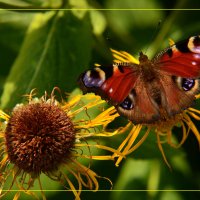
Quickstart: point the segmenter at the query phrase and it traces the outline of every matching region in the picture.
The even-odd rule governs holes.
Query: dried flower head
[[[107,160],[112,159],[112,156],[96,156],[88,154],[84,155],[81,149],[83,147],[91,148],[93,147],[118,153],[114,150],[105,146],[97,144],[89,144],[85,142],[85,138],[93,136],[97,134],[94,128],[101,126],[105,127],[110,122],[117,116],[118,116],[113,108],[104,111],[92,119],[83,119],[76,120],[75,117],[79,113],[84,111],[86,118],[88,117],[85,111],[93,107],[105,103],[99,98],[90,94],[86,98],[90,99],[89,103],[82,105],[82,95],[75,95],[70,101],[60,103],[56,101],[54,96],[55,88],[52,93],[49,99],[46,93],[42,98],[33,98],[33,90],[28,96],[28,102],[16,105],[10,116],[0,110],[0,117],[2,121],[0,124],[0,165],[0,197],[5,195],[4,189],[7,180],[11,175],[13,180],[7,192],[11,190],[15,183],[20,190],[15,195],[14,200],[20,198],[20,191],[22,191],[37,198],[37,196],[30,190],[36,180],[38,180],[43,199],[45,199],[40,176],[43,173],[52,179],[61,183],[65,188],[69,187],[73,192],[78,200],[83,186],[89,189],[98,190],[98,180],[99,176],[88,167],[81,164],[78,160],[79,157],[83,158]],[[66,169],[76,180],[77,184],[73,183],[66,172]],[[98,134],[112,134],[106,133],[104,128]],[[67,182],[68,186],[63,183]]]
[[[5,134],[6,142],[5,144],[7,149],[8,157],[11,163],[15,163],[17,167],[28,173],[32,173],[32,177],[37,177],[41,172],[45,173],[54,171],[64,162],[69,159],[71,150],[73,148],[75,139],[75,130],[73,124],[71,120],[62,109],[53,103],[41,102],[36,103],[30,103],[26,105],[19,105],[14,109],[6,127]]]

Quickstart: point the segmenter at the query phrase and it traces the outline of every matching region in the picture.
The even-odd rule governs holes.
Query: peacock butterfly
[[[200,92],[200,35],[198,36],[194,36],[172,45],[159,53],[151,60],[141,52],[139,56],[139,64],[128,62],[115,63],[110,66],[102,66],[96,67],[81,74],[78,81],[80,86],[84,93],[93,92],[109,102],[116,107],[119,114],[124,116],[135,123],[151,124],[157,121],[165,121],[173,117],[189,107],[190,107],[195,99],[195,95]]]

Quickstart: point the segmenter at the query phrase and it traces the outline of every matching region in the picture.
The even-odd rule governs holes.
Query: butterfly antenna
[[[153,33],[151,38],[150,41],[153,41],[156,37],[158,33],[158,32],[160,29],[162,21],[160,19],[154,31],[154,33]],[[144,54],[146,54],[149,48],[149,44],[148,46],[144,52]]]

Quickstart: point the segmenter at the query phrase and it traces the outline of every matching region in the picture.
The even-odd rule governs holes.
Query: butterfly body
[[[189,38],[166,49],[156,56],[150,61],[147,56],[140,52],[139,64],[128,62],[123,62],[115,63],[111,66],[101,66],[87,71],[80,76],[79,81],[81,89],[86,93],[89,92],[93,92],[98,95],[107,100],[113,105],[114,105],[119,113],[135,123],[151,124],[158,121],[165,121],[180,113],[185,109],[192,105],[196,95],[200,90],[200,36],[195,36]]]

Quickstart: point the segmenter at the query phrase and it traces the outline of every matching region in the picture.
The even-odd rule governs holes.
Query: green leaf
[[[99,11],[95,10],[91,10],[90,12],[92,27],[93,25],[93,30],[94,34],[98,36],[99,35],[101,35],[104,31],[106,27],[107,23],[104,15]]]
[[[34,14],[30,13],[21,13],[13,12],[5,10],[1,10],[0,13],[0,50],[1,48],[0,57],[1,55],[0,64],[0,94],[2,94],[3,86],[10,69],[19,51],[21,46],[28,27],[28,26],[33,18]]]
[[[20,48],[22,43],[28,27],[33,18],[34,14],[32,13],[19,13],[10,11],[2,10],[0,13],[0,45],[2,45],[15,52],[18,52]]]
[[[28,2],[21,0],[13,0],[15,1],[11,0],[1,0],[0,3],[6,4],[9,5],[22,6],[26,6],[30,5],[29,2]]]
[[[44,91],[50,92],[57,85],[61,90],[69,92],[75,88],[78,75],[87,67],[90,59],[92,40],[92,32],[88,14],[86,11],[81,17],[76,16],[70,11],[52,11],[44,14],[38,14],[30,25],[28,32],[20,52],[14,64],[6,82],[5,85],[3,94],[1,98],[1,104],[3,108],[13,106],[20,100],[21,96],[30,92],[33,88],[37,88],[39,95],[44,94]]]
[[[46,5],[53,4],[55,2],[60,4],[61,2],[61,0],[56,0],[52,1],[46,0],[13,0],[15,1],[11,0],[1,0],[0,3],[0,7],[3,8],[7,9],[11,8],[11,9],[15,8],[17,9],[22,8],[27,9],[31,7],[29,6],[40,6],[45,4]]]

